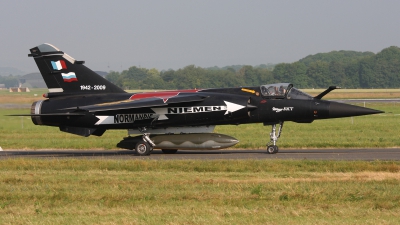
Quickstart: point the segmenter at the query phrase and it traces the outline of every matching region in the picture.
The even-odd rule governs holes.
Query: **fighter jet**
[[[34,125],[58,126],[61,131],[86,137],[92,135],[100,136],[108,129],[127,129],[129,136],[117,143],[118,147],[134,150],[137,155],[150,155],[153,149],[160,149],[165,153],[174,153],[180,149],[220,149],[229,147],[238,143],[238,139],[222,134],[212,133],[216,125],[236,125],[254,123],[261,123],[272,126],[267,147],[267,153],[274,154],[278,152],[277,142],[281,134],[284,122],[289,121],[300,123],[310,123],[315,120],[366,115],[371,114],[382,113],[382,111],[330,101],[322,100],[325,95],[338,87],[333,86],[315,97],[310,96],[296,88],[290,83],[262,84],[258,86],[224,88],[180,90],[128,93],[91,70],[84,65],[84,61],[76,60],[53,45],[46,43],[30,49],[29,57],[33,57],[48,88],[48,93],[42,95],[45,99],[32,103],[30,115]]]

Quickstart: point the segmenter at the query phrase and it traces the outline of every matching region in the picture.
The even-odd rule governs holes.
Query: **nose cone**
[[[330,102],[329,111],[329,118],[333,118],[348,117],[366,115],[373,114],[384,113],[383,111],[366,108],[347,104],[335,102]]]

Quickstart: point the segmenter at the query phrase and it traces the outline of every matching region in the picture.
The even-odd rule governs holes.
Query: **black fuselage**
[[[112,107],[111,109],[92,111],[85,106],[94,105],[98,106],[111,104],[115,106],[115,102],[130,102],[135,94],[126,93],[116,94],[96,94],[55,97],[33,103],[32,108],[32,114],[56,114],[52,116],[31,116],[34,124],[63,127],[61,126],[107,129],[132,129],[140,127],[165,127],[238,124],[257,123],[276,124],[282,121],[291,121],[303,123],[309,123],[316,119],[322,119],[369,114],[373,113],[370,109],[317,99],[300,99],[284,97],[261,96],[259,87],[247,87],[246,90],[254,90],[254,94],[246,92],[241,88],[210,89],[199,90],[194,93],[188,92],[179,92],[178,95],[182,97],[201,94],[207,97],[200,101],[167,104],[169,99],[165,99],[166,106],[160,106],[140,108]],[[99,122],[101,116],[110,118],[105,123]],[[239,108],[229,109],[228,103],[236,104]],[[160,112],[167,117],[162,120],[159,116]],[[338,107],[341,108],[340,113],[336,112]],[[58,113],[64,115],[56,115]]]

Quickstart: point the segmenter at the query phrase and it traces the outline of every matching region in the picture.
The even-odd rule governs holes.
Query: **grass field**
[[[284,224],[398,224],[400,220],[400,162],[349,162],[333,161],[231,160],[209,161],[194,160],[176,161],[127,160],[83,160],[67,159],[63,160],[3,159],[1,163],[0,192],[0,224],[7,224]]]
[[[265,160],[216,160],[210,161],[194,160],[157,161],[127,156],[126,160],[97,159],[93,160],[65,159],[30,159],[24,158],[12,159],[0,158],[0,224],[400,224],[400,162],[382,161],[363,162],[359,161]],[[400,106],[394,103],[384,104],[367,104],[366,107],[384,110],[385,114],[317,121],[310,124],[285,123],[282,136],[278,143],[281,148],[376,147],[400,147]],[[29,117],[7,117],[2,115],[28,113],[30,109],[0,109],[0,146],[4,149],[54,149],[56,145],[60,149],[115,149],[115,144],[126,135],[126,131],[108,131],[101,137],[82,137],[62,132],[57,128],[33,125]],[[264,148],[269,136],[270,126],[265,127],[259,124],[234,126],[219,126],[215,131],[236,137],[241,141],[236,148]],[[30,93],[0,93],[0,103],[29,103],[41,98]]]
[[[328,94],[323,98],[330,99],[381,99],[400,98],[400,89],[336,89]],[[304,89],[301,91],[303,91],[311,95],[311,96],[315,96],[324,91],[324,89]]]

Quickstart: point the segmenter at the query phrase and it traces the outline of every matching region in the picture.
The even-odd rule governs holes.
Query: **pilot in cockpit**
[[[264,96],[269,97],[267,96],[281,98],[285,96],[288,92],[288,90],[293,86],[289,86],[292,84],[286,83],[278,83],[276,84],[271,84],[263,85],[260,87],[261,93]]]
[[[280,86],[279,91],[280,95],[285,95],[286,89],[282,86]]]

